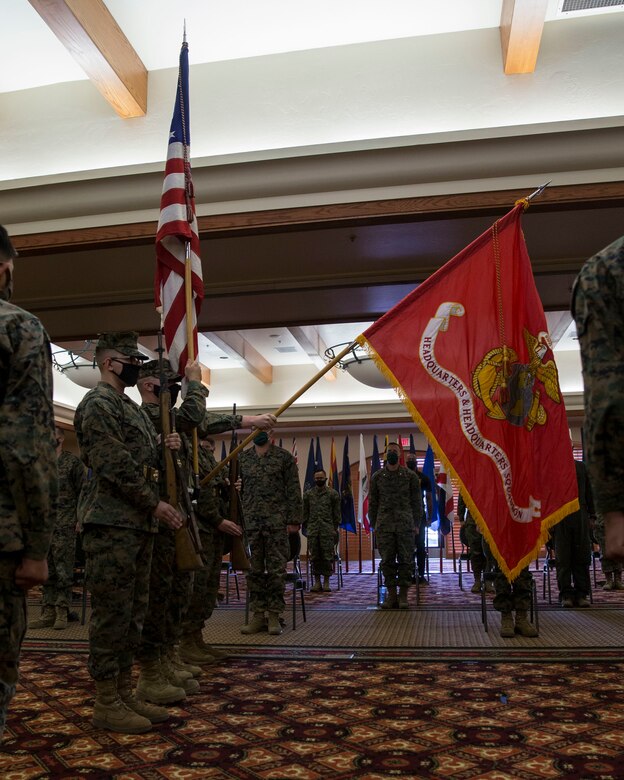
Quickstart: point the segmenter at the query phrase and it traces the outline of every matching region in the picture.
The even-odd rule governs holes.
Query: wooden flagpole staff
[[[335,365],[357,346],[357,342],[353,342],[346,347],[326,364],[315,375],[281,406],[273,413],[275,417],[278,417]],[[215,477],[218,472],[236,455],[245,447],[249,444],[256,435],[258,431],[254,430],[223,460],[216,465],[214,469],[201,480],[200,485],[204,485]]]

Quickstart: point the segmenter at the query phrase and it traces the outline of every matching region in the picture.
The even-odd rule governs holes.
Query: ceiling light
[[[373,388],[382,389],[389,389],[391,386],[384,376],[377,368],[373,360],[363,348],[355,344],[349,354],[344,358],[338,362],[338,366],[349,374],[353,378],[359,382]],[[335,345],[326,349],[325,355],[330,361],[347,346],[349,342]]]

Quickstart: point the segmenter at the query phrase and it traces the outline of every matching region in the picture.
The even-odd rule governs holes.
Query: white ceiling
[[[622,122],[624,115],[623,46],[603,46],[604,62],[594,56],[608,30],[622,30],[624,4],[595,13],[614,15],[614,24],[566,19],[560,12],[560,0],[549,0],[546,29],[535,75],[504,77],[498,35],[503,0],[318,0],[313,4],[283,0],[175,0],[104,0],[151,75],[147,117],[125,121],[117,118],[27,0],[1,0],[0,45],[0,186],[19,186],[29,177],[84,178],[91,171],[144,165],[161,170],[173,101],[177,63],[185,19],[190,51],[194,155],[211,159],[285,149],[304,150],[317,145],[356,143],[368,148],[405,139],[462,132],[488,135],[526,132],[542,123]],[[277,370],[274,393],[282,402],[294,368],[313,364],[285,328],[244,331],[245,338]],[[242,387],[245,370],[205,338],[200,346],[200,358],[215,372],[230,366],[229,379],[210,395],[215,408],[238,387],[240,406],[272,405],[266,388],[253,378]],[[564,392],[580,391],[579,361],[572,327],[562,334],[556,352]],[[318,326],[326,345],[349,341],[369,323]],[[58,378],[58,400],[72,406],[77,393]],[[311,399],[323,404],[330,390],[324,382]],[[343,397],[357,400],[359,389],[347,384]],[[278,352],[276,346],[295,346],[295,352]],[[374,398],[366,388],[360,400]],[[221,208],[236,210],[236,204],[221,204]],[[409,49],[404,39],[418,39]],[[386,400],[388,391],[376,391]]]
[[[415,2],[411,0],[391,0],[382,5],[376,0],[318,0],[313,3],[295,3],[290,0],[230,0],[218,3],[211,0],[105,0],[106,5],[149,71],[175,67],[185,20],[192,63],[199,64],[351,44],[497,27],[500,20],[501,0],[445,0],[441,2]],[[19,67],[1,67],[0,72],[0,93],[59,83],[84,80],[87,76],[26,0],[2,0],[5,6],[0,33],[0,50],[6,63],[19,63]],[[550,0],[548,20],[557,18],[558,0]]]

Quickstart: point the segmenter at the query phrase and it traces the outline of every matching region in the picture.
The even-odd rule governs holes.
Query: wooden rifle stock
[[[160,416],[162,445],[165,469],[167,498],[169,504],[177,508],[185,519],[182,527],[175,530],[175,558],[177,568],[181,571],[193,571],[204,567],[200,554],[201,544],[186,484],[183,478],[182,470],[178,455],[165,446],[165,437],[170,433],[175,432],[174,413],[170,410],[171,396],[167,379],[162,361],[162,350],[160,350],[160,376],[161,386],[159,399],[160,403]]]
[[[229,519],[240,527],[243,532],[243,536],[231,536],[231,540],[230,561],[234,570],[243,571],[247,571],[251,568],[242,512],[240,505],[240,497],[235,484],[238,478],[238,459],[236,455],[230,462],[229,469]]]

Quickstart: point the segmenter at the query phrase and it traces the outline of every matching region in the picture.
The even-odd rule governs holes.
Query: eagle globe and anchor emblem
[[[547,396],[555,402],[560,404],[560,398],[557,369],[553,359],[544,361],[545,354],[553,348],[549,333],[541,331],[534,337],[525,327],[524,338],[528,353],[528,363],[519,363],[516,351],[510,347],[504,346],[490,350],[478,364],[472,375],[472,385],[475,393],[483,402],[487,410],[487,417],[498,420],[507,420],[510,424],[532,430],[535,425],[544,425],[547,421],[547,414],[541,402],[541,390],[535,386],[538,382],[542,384]]]

